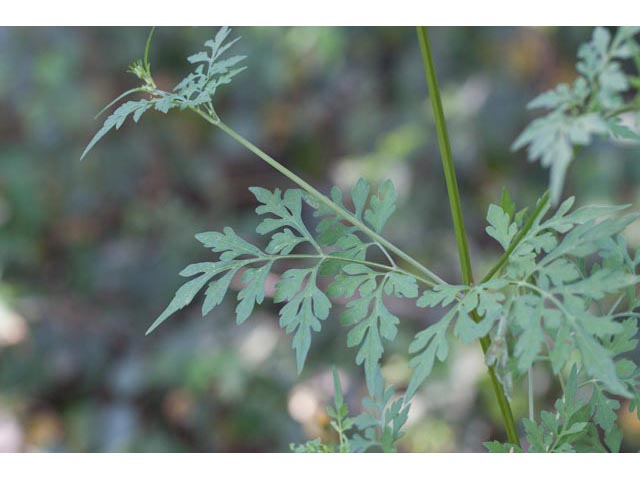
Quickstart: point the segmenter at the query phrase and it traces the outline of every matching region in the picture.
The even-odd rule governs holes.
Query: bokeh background
[[[198,304],[181,312],[147,338],[144,331],[172,297],[181,280],[176,273],[187,264],[210,257],[192,236],[229,225],[256,243],[254,201],[246,188],[253,185],[287,188],[291,183],[190,113],[147,113],[135,129],[131,122],[101,141],[84,162],[78,161],[82,150],[101,123],[92,116],[120,92],[136,85],[136,78],[123,72],[143,52],[148,28],[113,28],[0,28],[0,451],[287,451],[289,444],[328,434],[325,406],[332,396],[331,365],[339,367],[348,402],[357,413],[364,390],[361,371],[354,366],[355,351],[345,347],[345,332],[334,313],[313,342],[307,366],[298,378],[288,338],[277,327],[277,309],[268,301],[241,327],[234,325],[233,300],[201,319]],[[391,177],[400,193],[397,210],[385,235],[450,281],[459,280],[455,246],[434,129],[415,31],[410,28],[235,28],[242,39],[233,50],[248,54],[248,70],[217,92],[217,112],[229,124],[325,192],[334,184],[347,189],[361,175],[374,182]],[[533,96],[558,82],[573,80],[576,48],[592,34],[589,28],[436,28],[431,31],[436,67],[442,89],[476,274],[486,271],[500,252],[484,231],[486,210],[507,184],[518,206],[531,205],[546,187],[548,173],[509,146],[532,116],[524,107]],[[416,398],[401,451],[481,451],[481,441],[504,437],[478,346],[457,345],[446,366],[440,365]],[[577,204],[628,202],[640,208],[640,164],[637,146],[597,144],[582,153],[570,171],[566,191],[577,196]],[[170,89],[190,68],[184,59],[215,33],[215,28],[157,28],[150,59],[158,85]],[[391,307],[402,320],[400,335],[384,358],[384,377],[402,389],[408,379],[407,345],[414,333],[437,319],[437,312],[418,311],[410,302],[399,302]],[[537,406],[551,406],[559,391],[543,368],[535,371]],[[627,451],[640,449],[640,424],[623,404],[620,413]],[[526,388],[517,386],[513,404],[518,418],[527,415]],[[627,231],[632,246],[640,242],[640,224]]]

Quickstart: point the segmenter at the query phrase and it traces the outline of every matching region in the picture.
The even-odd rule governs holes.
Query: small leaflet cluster
[[[351,443],[353,452],[365,452],[373,448],[386,452],[396,452],[396,443],[403,435],[402,429],[407,421],[410,406],[407,395],[396,397],[393,386],[386,387],[381,373],[378,368],[375,375],[373,387],[369,397],[364,399],[363,404],[365,410],[355,418],[355,424],[361,432],[354,434]]]
[[[222,58],[223,54],[236,43],[239,38],[226,42],[232,29],[223,26],[217,33],[214,39],[207,40],[204,45],[208,50],[199,52],[188,57],[188,62],[196,66],[195,70],[189,74],[175,86],[172,92],[166,92],[157,88],[151,76],[148,53],[151,34],[148,41],[144,61],[135,61],[128,70],[143,82],[142,86],[125,92],[108,105],[105,109],[132,93],[146,93],[151,97],[127,101],[114,110],[91,140],[81,155],[82,160],[98,141],[114,128],[118,130],[130,116],[136,124],[143,114],[152,108],[163,113],[175,108],[184,109],[200,109],[215,117],[212,101],[219,86],[230,83],[235,76],[247,67],[237,67],[246,57],[241,55]]]
[[[539,453],[556,453],[619,452],[622,440],[622,433],[617,423],[617,411],[620,407],[620,402],[605,395],[600,385],[594,383],[586,388],[578,383],[579,375],[578,367],[574,365],[566,381],[562,397],[555,402],[555,412],[543,410],[540,414],[540,421],[536,422],[530,419],[524,419],[523,423],[529,446],[528,452]],[[495,441],[485,443],[485,447],[492,453],[521,453],[522,449],[509,443],[503,444]]]
[[[640,31],[640,27],[619,27],[613,37],[608,29],[598,26],[594,31],[591,40],[579,47],[577,69],[579,75],[572,85],[563,83],[533,99],[527,106],[531,109],[545,108],[551,112],[531,122],[514,142],[512,150],[527,147],[529,161],[540,161],[543,166],[550,169],[550,187],[552,203],[556,206],[560,200],[567,169],[575,155],[576,149],[588,145],[594,136],[640,141],[640,134],[622,123],[622,113],[640,109],[640,76],[640,46],[634,38]],[[631,61],[635,64],[636,77],[625,73],[624,64]],[[628,98],[632,90],[634,96]]]
[[[330,419],[330,425],[332,429],[338,437],[338,441],[336,445],[326,444],[319,438],[312,440],[300,445],[290,444],[290,451],[297,453],[348,453],[353,451],[350,441],[348,433],[355,426],[355,420],[349,416],[349,409],[344,400],[339,376],[336,368],[334,366],[333,371],[334,395],[334,405],[327,406],[327,413]]]
[[[334,406],[327,406],[327,414],[331,418],[330,425],[338,436],[338,444],[325,443],[318,438],[301,445],[290,444],[290,448],[293,452],[302,453],[350,453],[365,452],[373,450],[388,453],[397,451],[396,443],[403,435],[402,429],[407,420],[410,404],[405,401],[405,396],[396,397],[394,388],[390,386],[385,388],[384,382],[380,369],[376,369],[372,393],[363,402],[364,411],[354,418],[349,416],[349,410],[344,401],[339,379],[334,367]]]

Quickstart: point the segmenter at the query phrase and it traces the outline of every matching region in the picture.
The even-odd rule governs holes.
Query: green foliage
[[[175,86],[172,92],[166,92],[157,88],[151,74],[148,56],[152,31],[147,42],[144,60],[134,62],[128,69],[144,83],[139,87],[126,92],[108,105],[106,109],[129,94],[138,93],[147,93],[150,97],[124,103],[108,116],[103,125],[94,136],[81,155],[82,160],[99,140],[114,128],[119,129],[130,115],[136,124],[143,114],[152,108],[163,113],[175,108],[184,109],[202,109],[211,115],[215,116],[212,100],[219,86],[230,83],[233,77],[246,68],[237,66],[246,56],[234,56],[223,59],[222,56],[239,38],[226,42],[231,30],[226,26],[219,30],[214,39],[206,41],[204,45],[211,51],[202,51],[188,57],[188,62],[197,67]]]
[[[184,277],[198,276],[183,285],[165,310],[148,329],[149,334],[174,313],[188,305],[207,284],[202,311],[204,316],[222,302],[234,277],[243,271],[236,310],[238,324],[244,322],[265,298],[265,283],[276,261],[313,261],[313,267],[284,270],[276,284],[273,302],[284,304],[280,311],[280,325],[292,338],[298,371],[302,371],[311,343],[312,333],[320,331],[322,321],[328,318],[332,304],[327,296],[350,298],[342,317],[342,323],[351,328],[347,336],[347,347],[359,347],[356,359],[357,365],[363,365],[370,395],[363,403],[367,410],[354,420],[347,419],[347,412],[338,388],[335,407],[329,411],[341,436],[354,424],[363,432],[354,437],[352,447],[356,452],[377,448],[391,452],[406,420],[409,406],[403,398],[393,399],[394,391],[392,387],[385,388],[380,371],[380,362],[384,351],[383,340],[391,341],[396,337],[399,320],[385,305],[385,295],[411,299],[419,296],[416,278],[396,268],[365,260],[368,244],[362,241],[356,228],[344,226],[332,212],[317,207],[313,215],[323,218],[317,225],[318,241],[314,240],[303,220],[303,194],[300,190],[274,191],[254,187],[250,189],[260,204],[256,209],[257,215],[268,216],[257,226],[256,233],[272,236],[264,251],[241,238],[228,226],[221,232],[209,232],[195,235],[200,242],[219,256],[218,261],[192,264],[179,273]],[[379,232],[395,209],[395,191],[391,182],[384,183],[376,194],[370,195],[371,187],[361,178],[353,189],[352,196],[356,217],[368,223]],[[295,451],[316,452],[333,451],[319,440],[291,448]],[[326,295],[318,286],[318,276],[334,275]],[[292,253],[305,244],[315,250],[313,254]],[[340,239],[329,235],[335,228],[342,232]],[[333,199],[341,199],[340,191],[333,189]],[[344,436],[341,448],[349,448]],[[323,268],[323,264],[331,264],[330,268]],[[315,202],[308,201],[313,209]]]
[[[502,443],[498,441],[493,441],[489,442],[485,442],[483,444],[489,453],[521,453],[523,452],[521,447],[508,443]]]
[[[290,450],[297,453],[346,453],[351,452],[350,440],[347,434],[355,425],[355,420],[349,416],[349,409],[344,400],[337,369],[334,367],[332,372],[333,376],[334,390],[334,406],[327,406],[327,413],[331,419],[329,424],[336,433],[338,437],[338,445],[328,445],[323,443],[321,439],[315,439],[302,445],[290,444]]]
[[[287,302],[280,311],[280,325],[288,333],[296,332],[293,341],[293,346],[296,351],[296,358],[298,371],[302,370],[306,356],[310,347],[312,330],[318,332],[321,327],[320,321],[325,320],[328,316],[331,304],[328,298],[316,285],[318,267],[307,269],[294,269],[286,271],[277,285],[274,302]]]
[[[209,232],[195,235],[200,242],[219,256],[217,261],[200,263],[188,266],[180,274],[186,277],[197,277],[182,285],[168,306],[150,327],[147,333],[151,332],[174,313],[191,303],[197,294],[207,286],[202,311],[204,316],[222,302],[234,277],[242,272],[241,283],[236,310],[238,324],[242,324],[265,298],[265,283],[275,263],[283,260],[314,262],[312,267],[285,270],[276,285],[273,302],[284,304],[280,311],[280,326],[289,334],[293,334],[292,344],[295,351],[298,370],[302,369],[311,344],[312,333],[320,331],[322,321],[327,319],[331,308],[329,297],[318,287],[318,277],[339,269],[327,291],[329,296],[351,298],[342,317],[344,325],[352,327],[346,339],[349,347],[360,346],[355,362],[364,365],[368,385],[373,392],[373,381],[384,350],[382,340],[392,341],[396,336],[399,319],[385,307],[384,297],[416,298],[419,292],[415,277],[406,274],[393,267],[365,261],[368,243],[363,242],[355,229],[347,227],[348,232],[337,239],[327,235],[337,225],[342,225],[335,215],[320,208],[315,208],[315,216],[324,218],[317,224],[318,242],[313,238],[303,220],[303,194],[300,190],[274,191],[254,187],[250,189],[260,204],[256,209],[257,215],[266,216],[255,230],[260,234],[272,236],[264,251],[241,238],[228,226],[221,232]],[[377,194],[369,196],[370,187],[362,178],[353,189],[355,214],[381,229],[395,207],[396,194],[390,181],[383,184]],[[291,254],[305,245],[315,249],[315,254]],[[334,190],[334,199],[340,195]]]
[[[404,396],[396,397],[394,387],[386,387],[379,368],[375,373],[372,390],[369,397],[364,399],[363,404],[365,411],[355,418],[355,424],[361,433],[356,433],[351,441],[351,446],[354,452],[364,452],[373,449],[385,452],[396,452],[395,444],[403,435],[402,429],[407,420],[410,404],[405,400],[409,397]]]
[[[356,359],[357,364],[364,364],[365,374],[370,392],[374,390],[373,384],[378,366],[384,350],[382,340],[394,341],[397,331],[397,325],[400,320],[385,307],[383,294],[407,298],[415,298],[419,292],[415,278],[396,272],[379,273],[365,265],[357,264],[347,264],[342,269],[341,273],[336,276],[328,291],[331,296],[351,298],[358,293],[357,297],[350,301],[342,317],[342,324],[351,327],[347,339],[347,346],[352,347],[360,346]]]
[[[396,443],[403,435],[402,429],[407,420],[408,412],[410,406],[406,401],[404,396],[396,397],[394,388],[390,386],[386,388],[380,369],[375,370],[372,392],[363,402],[364,411],[355,418],[349,416],[349,410],[344,401],[337,372],[335,367],[333,371],[334,387],[334,406],[327,406],[327,413],[331,419],[330,424],[332,428],[338,435],[338,444],[324,444],[321,439],[315,439],[301,445],[290,444],[290,448],[293,452],[302,453],[339,453],[380,451],[385,452],[396,452]],[[351,437],[346,433],[352,430]]]
[[[567,380],[562,398],[555,402],[555,412],[542,411],[540,415],[541,421],[537,423],[527,418],[523,421],[530,452],[558,453],[577,452],[604,452],[609,451],[616,452],[620,449],[622,434],[616,423],[617,417],[615,411],[619,406],[619,402],[604,395],[601,389],[594,387],[590,397],[585,398],[583,390],[578,383],[578,369],[574,366]],[[604,445],[602,441],[598,426],[604,431]]]
[[[341,453],[346,453],[350,451],[350,444],[347,432],[353,428],[355,420],[349,417],[349,409],[344,400],[339,377],[335,366],[333,370],[334,394],[334,406],[327,406],[327,413],[331,419],[330,424],[338,435],[339,441],[338,451]]]
[[[322,218],[316,227],[319,243],[334,252],[336,256],[352,259],[361,260],[365,259],[369,248],[375,245],[386,253],[383,247],[376,242],[370,239],[364,242],[358,235],[358,226],[345,224],[343,217],[337,214],[335,210],[324,204],[319,203],[308,195],[307,200],[315,209],[314,216]],[[364,179],[360,179],[352,188],[351,195],[352,211],[345,205],[342,192],[335,186],[331,191],[331,200],[334,205],[353,215],[355,219],[374,229],[375,233],[380,233],[391,215],[395,210],[395,202],[397,195],[391,181],[388,180],[381,185],[376,195],[370,196],[370,187]],[[324,270],[328,272],[337,272],[344,262],[338,261],[330,261],[325,265]]]
[[[635,213],[619,216],[613,215],[626,207],[584,207],[569,213],[574,200],[570,197],[547,219],[548,208],[542,209],[511,254],[500,277],[474,286],[438,286],[422,295],[418,302],[419,307],[450,307],[442,319],[417,335],[410,348],[414,356],[411,363],[415,370],[408,392],[410,396],[430,372],[436,359],[443,361],[448,354],[447,331],[452,324],[454,336],[467,343],[491,333],[492,344],[487,354],[487,364],[496,366],[507,393],[512,387],[512,374],[524,374],[546,351],[554,373],[559,374],[577,355],[586,371],[610,393],[629,397],[636,388],[634,381],[620,376],[616,369],[616,357],[624,351],[611,348],[609,343],[624,333],[627,339],[635,335],[633,305],[622,311],[604,311],[604,300],[625,294],[640,281],[636,273],[637,260],[630,260],[624,241],[618,234],[639,216]],[[493,204],[489,209],[487,231],[506,251],[520,228],[502,207]],[[476,324],[471,318],[472,311],[477,311],[481,318]],[[620,320],[627,317],[627,332]],[[509,358],[514,360],[512,369]],[[624,265],[620,258],[628,260]]]
[[[333,375],[334,381],[334,406],[327,406],[327,413],[331,419],[330,424],[332,428],[338,435],[338,444],[324,444],[321,439],[315,439],[302,445],[291,444],[290,449],[295,452],[302,453],[338,453],[380,451],[385,452],[396,452],[396,443],[403,435],[402,429],[407,420],[410,405],[405,400],[405,396],[396,397],[394,387],[385,387],[383,377],[379,368],[374,373],[372,392],[369,397],[363,400],[364,411],[355,418],[349,417],[349,410],[344,401],[337,372],[334,367]],[[352,436],[346,435],[352,429]]]
[[[634,37],[640,31],[639,27],[619,27],[613,37],[608,29],[599,27],[594,30],[592,39],[579,48],[577,68],[579,75],[572,85],[563,84],[538,96],[527,105],[529,109],[543,108],[551,111],[546,115],[531,122],[515,141],[512,147],[513,151],[527,146],[529,161],[540,161],[544,167],[550,168],[550,185],[552,204],[559,204],[567,168],[573,159],[578,148],[588,145],[594,136],[601,136],[606,138],[640,140],[640,135],[626,126],[621,119],[621,113],[640,108],[638,92],[639,83],[640,47]],[[623,63],[631,59],[635,59],[636,77],[625,74]],[[633,89],[633,97],[628,100],[626,93]]]
[[[272,301],[283,306],[279,310],[280,325],[291,337],[299,373],[311,347],[313,333],[320,331],[332,308],[330,297],[347,299],[341,323],[349,328],[346,345],[357,349],[355,363],[363,366],[369,395],[363,402],[364,412],[351,419],[334,370],[334,406],[327,409],[340,444],[328,446],[318,439],[291,449],[305,452],[394,451],[407,419],[411,399],[439,361],[448,358],[450,335],[465,343],[481,340],[486,352],[486,362],[509,398],[516,378],[531,370],[533,365],[544,361],[561,381],[570,369],[563,396],[555,405],[556,413],[541,412],[541,422],[523,421],[531,451],[618,451],[622,439],[616,423],[616,411],[621,405],[613,396],[629,397],[632,409],[639,410],[640,370],[627,354],[636,348],[638,328],[636,319],[639,252],[631,255],[621,232],[640,215],[620,214],[624,207],[590,206],[571,210],[575,199],[566,199],[553,213],[542,199],[528,217],[526,208],[519,211],[505,188],[499,205],[489,205],[486,232],[506,252],[482,283],[452,286],[380,236],[396,206],[397,195],[391,181],[383,182],[375,193],[363,178],[354,185],[347,201],[335,186],[329,199],[221,122],[211,104],[216,90],[243,69],[235,67],[244,57],[220,58],[236,41],[225,43],[230,31],[225,27],[205,45],[209,50],[188,57],[197,68],[169,93],[158,90],[149,70],[148,43],[144,59],[130,68],[144,83],[136,91],[148,93],[151,98],[126,102],[116,109],[86,148],[84,156],[100,138],[131,116],[136,122],[150,107],[165,113],[172,108],[191,109],[299,185],[304,190],[250,188],[258,203],[256,213],[263,218],[255,231],[269,237],[263,249],[238,236],[231,228],[195,235],[202,244],[218,256],[212,261],[189,265],[179,275],[189,278],[149,329],[148,334],[204,291],[203,316],[222,303],[230,289],[237,289],[236,322],[241,325],[267,297],[267,279],[278,277]],[[548,115],[533,122],[516,141],[514,149],[529,145],[529,157],[551,168],[551,194],[554,205],[559,201],[565,173],[576,146],[588,144],[592,135],[637,136],[621,125],[619,115],[631,107],[623,96],[633,83],[622,72],[621,61],[638,55],[637,29],[620,28],[612,40],[607,29],[597,28],[590,43],[580,47],[578,69],[581,75],[571,87],[563,85],[538,97],[529,106],[553,109]],[[405,395],[396,397],[394,387],[386,386],[380,368],[386,344],[396,338],[399,320],[384,303],[390,297],[415,299],[417,307],[446,309],[442,318],[416,334],[409,347],[411,375]],[[515,432],[509,444],[486,443],[492,452],[521,452]],[[391,251],[431,279],[424,278],[399,267],[391,256]],[[305,220],[308,207],[316,220],[315,233]],[[430,287],[421,293],[417,283]],[[290,263],[303,265],[288,269]]]
[[[455,337],[466,343],[474,341],[486,336],[502,312],[501,302],[504,301],[504,295],[496,290],[504,287],[505,283],[499,280],[493,280],[482,285],[470,287],[466,286],[442,285],[436,286],[433,290],[424,292],[417,302],[418,307],[446,307],[453,304],[452,308],[436,323],[418,333],[409,348],[409,353],[414,355],[410,362],[410,366],[414,369],[407,391],[407,396],[411,398],[420,385],[432,371],[436,359],[444,362],[449,352],[447,332],[452,324]],[[484,318],[477,324],[470,316],[475,310]]]
[[[336,453],[334,448],[330,445],[324,444],[320,438],[316,438],[307,442],[303,444],[293,444],[293,443],[289,445],[290,451],[294,453]]]

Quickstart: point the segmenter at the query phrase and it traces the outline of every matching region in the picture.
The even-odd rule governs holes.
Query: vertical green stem
[[[534,412],[534,402],[533,379],[533,369],[531,366],[528,371],[528,397],[529,417],[529,421],[534,422],[535,421]]]
[[[459,256],[462,279],[465,284],[469,285],[473,284],[473,276],[468,246],[456,177],[451,151],[447,127],[438,86],[426,27],[417,27],[417,32],[421,49],[430,98],[436,125],[438,139],[444,170],[450,207],[452,215],[455,235]],[[503,417],[505,429],[510,443],[520,445],[514,418],[508,401],[493,367],[489,367],[489,373],[494,391]],[[484,337],[480,342],[484,353],[489,348],[490,342],[489,337]],[[472,316],[476,322],[480,320],[479,315],[474,311]]]
[[[425,70],[431,104],[435,118],[438,141],[442,159],[450,207],[453,220],[454,230],[461,269],[462,279],[465,284],[473,284],[473,276],[468,246],[460,200],[447,127],[434,68],[426,27],[417,27]]]

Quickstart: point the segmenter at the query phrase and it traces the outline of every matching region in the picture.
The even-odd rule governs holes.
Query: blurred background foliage
[[[335,316],[324,323],[323,332],[314,340],[305,371],[298,378],[288,340],[277,326],[276,310],[267,302],[243,327],[234,326],[233,305],[226,304],[202,320],[198,305],[184,310],[149,338],[143,332],[171,298],[181,280],[176,274],[184,265],[209,258],[192,235],[229,225],[256,242],[254,203],[247,186],[291,187],[286,180],[189,113],[149,114],[134,129],[129,123],[99,143],[84,163],[77,159],[100,123],[92,117],[117,94],[137,84],[134,77],[123,72],[142,53],[149,28],[113,28],[0,28],[0,451],[285,451],[289,443],[329,435],[325,406],[332,396],[331,365],[339,366],[348,403],[357,412],[364,390],[362,372],[354,366],[355,351],[345,347],[345,332]],[[440,162],[415,31],[410,28],[250,28],[235,29],[243,38],[233,51],[248,54],[248,70],[218,92],[217,112],[229,124],[325,192],[334,184],[347,189],[361,175],[374,182],[391,177],[400,193],[399,206],[385,235],[452,282],[460,278]],[[500,252],[484,232],[486,208],[507,184],[519,206],[531,205],[546,187],[547,171],[526,162],[523,152],[511,153],[510,144],[532,115],[524,107],[534,95],[560,82],[573,80],[576,46],[590,36],[590,28],[437,28],[432,31],[434,54],[450,128],[476,276],[486,271]],[[414,402],[407,432],[399,447],[404,451],[477,451],[488,438],[504,438],[478,346],[457,346],[447,365],[438,367]],[[577,195],[577,204],[593,202],[640,204],[640,166],[634,146],[598,144],[582,153],[570,172],[566,192]],[[185,58],[216,32],[211,28],[158,28],[151,49],[151,63],[159,87],[170,88],[189,68]],[[402,388],[408,379],[407,345],[413,333],[438,319],[437,312],[418,311],[410,302],[398,302],[392,310],[403,319],[398,340],[384,357],[385,379]],[[543,368],[535,372],[538,406],[550,407],[559,390]],[[640,424],[623,406],[619,412],[628,450],[640,449]],[[525,388],[513,399],[517,417],[527,415]],[[639,224],[627,231],[631,245],[640,243]]]

